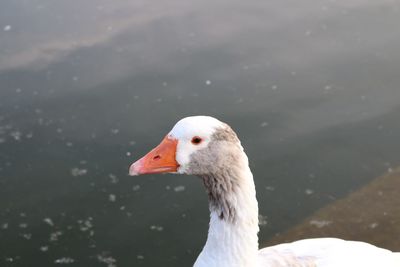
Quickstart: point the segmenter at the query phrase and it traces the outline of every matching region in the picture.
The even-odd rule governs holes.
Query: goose
[[[171,173],[193,175],[200,177],[208,195],[210,218],[207,240],[193,267],[347,267],[400,267],[400,254],[367,243],[355,241],[348,241],[336,238],[321,238],[307,239],[268,247],[259,250],[258,237],[259,228],[258,221],[258,205],[252,172],[249,167],[248,158],[236,134],[231,127],[215,118],[207,116],[194,116],[181,119],[165,137],[160,144],[143,157],[132,164],[129,169],[129,174],[133,176],[145,174]]]

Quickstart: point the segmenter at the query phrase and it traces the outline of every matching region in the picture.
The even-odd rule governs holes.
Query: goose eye
[[[196,136],[194,137],[193,137],[191,141],[193,143],[191,144],[197,145],[201,143],[202,142],[202,138],[201,138],[197,136]]]

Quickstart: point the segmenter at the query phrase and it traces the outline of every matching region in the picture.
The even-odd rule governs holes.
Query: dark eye
[[[197,136],[196,136],[194,137],[193,137],[191,141],[193,143],[191,144],[197,145],[201,143],[202,142],[202,138],[201,138]]]

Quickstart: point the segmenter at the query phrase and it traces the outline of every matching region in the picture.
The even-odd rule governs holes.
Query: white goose
[[[367,243],[330,238],[307,239],[291,243],[277,245],[259,250],[258,245],[258,206],[253,178],[246,155],[236,134],[228,125],[214,118],[206,116],[186,117],[178,122],[160,144],[141,159],[132,164],[129,171],[130,175],[135,175],[153,173],[175,173],[196,175],[202,178],[209,197],[210,221],[208,236],[205,246],[194,264],[195,267],[281,267],[285,266],[298,267],[400,267],[400,253],[394,253]]]

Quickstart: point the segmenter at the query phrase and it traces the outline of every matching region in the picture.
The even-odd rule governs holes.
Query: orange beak
[[[178,141],[179,140],[166,136],[159,145],[143,157],[131,165],[129,169],[129,175],[133,176],[142,174],[165,173],[177,172],[179,165],[175,158]]]

